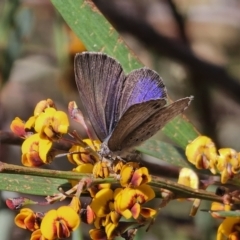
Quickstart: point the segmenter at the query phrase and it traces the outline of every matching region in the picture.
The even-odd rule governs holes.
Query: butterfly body
[[[145,67],[133,71],[129,74],[125,75],[121,66],[116,60],[106,55],[107,54],[86,52],[87,53],[77,54],[75,58],[75,71],[76,81],[80,95],[81,100],[94,130],[98,138],[102,141],[101,153],[104,157],[110,153],[120,152],[140,144],[152,136],[169,121],[187,108],[191,101],[192,97],[183,98],[166,106],[167,100],[166,88],[160,76],[154,71]]]

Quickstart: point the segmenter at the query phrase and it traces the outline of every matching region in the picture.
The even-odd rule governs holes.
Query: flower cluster
[[[92,240],[111,240],[119,236],[131,238],[134,234],[135,229],[146,225],[150,226],[160,209],[164,207],[171,199],[190,200],[193,204],[190,215],[194,216],[201,203],[201,199],[196,198],[192,195],[180,194],[161,188],[157,189],[161,195],[162,200],[157,210],[148,207],[144,204],[155,198],[155,192],[149,184],[152,179],[147,169],[136,162],[126,162],[118,157],[110,161],[99,155],[101,144],[98,140],[93,139],[80,111],[74,102],[70,102],[68,110],[71,118],[80,123],[88,135],[90,139],[82,139],[76,131],[69,132],[69,121],[66,113],[57,110],[52,100],[48,99],[38,103],[32,116],[25,122],[18,118],[12,120],[11,130],[20,137],[24,139],[22,146],[22,164],[28,167],[37,167],[50,163],[58,156],[66,156],[70,163],[75,165],[72,171],[76,173],[81,173],[81,180],[71,179],[72,188],[65,192],[61,191],[53,196],[48,196],[42,205],[49,205],[57,201],[61,201],[68,197],[72,199],[69,205],[64,205],[56,209],[52,209],[45,213],[41,212],[35,212],[25,206],[39,203],[27,198],[21,197],[14,199],[9,199],[5,202],[10,209],[20,210],[15,219],[16,226],[32,232],[31,240],[52,240],[70,238],[72,231],[77,229],[81,221],[94,227],[88,232]],[[217,150],[215,145],[211,139],[205,136],[200,136],[187,146],[186,153],[187,159],[199,169],[209,169],[213,174],[220,173],[223,184],[240,172],[240,154],[233,149],[225,148]],[[239,190],[221,196],[223,204],[213,203],[211,213],[213,217],[224,218],[218,230],[217,240],[230,239],[240,239],[240,216],[236,215],[237,211],[231,209],[234,203],[239,201]],[[205,189],[210,183],[200,181],[197,174],[192,169],[182,168],[179,173],[178,183],[196,191]],[[90,203],[81,208],[80,199],[82,193],[87,194],[91,199]]]
[[[34,115],[25,122],[18,117],[13,120],[10,127],[13,132],[20,137],[25,139],[22,145],[22,165],[30,167],[38,167],[44,164],[51,163],[54,157],[59,153],[56,149],[52,148],[53,142],[59,140],[63,134],[66,134],[68,130],[69,124],[68,118],[65,112],[57,111],[55,106],[52,100],[48,99],[39,102],[35,108]]]
[[[240,152],[238,152],[233,149],[229,148],[222,148],[217,150],[215,145],[213,141],[209,138],[205,136],[199,136],[187,146],[186,150],[186,154],[188,161],[195,165],[199,169],[209,169],[213,174],[220,173],[221,175],[221,183],[225,183],[239,173],[240,169]]]
[[[110,184],[103,184],[100,189],[96,191],[91,191],[91,195],[93,198],[90,207],[91,211],[94,216],[92,218],[95,228],[95,229],[90,230],[90,235],[92,239],[113,239],[124,232],[127,227],[136,226],[136,220],[140,227],[140,225],[155,216],[156,210],[142,206],[156,196],[152,188],[147,184],[151,179],[147,169],[144,167],[140,167],[138,163],[130,162],[122,166],[120,173],[120,181],[121,187],[119,188],[112,189]],[[119,221],[123,218],[126,219],[134,219],[134,222]],[[122,165],[122,161],[117,163],[118,165]],[[116,166],[115,170],[120,167]]]
[[[20,137],[24,139],[22,146],[22,164],[28,167],[38,167],[42,165],[51,163],[58,154],[67,156],[69,162],[75,165],[74,172],[91,174],[91,178],[107,178],[111,175],[118,179],[118,185],[109,183],[99,184],[91,184],[91,180],[83,179],[81,181],[73,180],[69,180],[72,185],[72,189],[65,193],[60,193],[52,197],[46,197],[48,203],[52,203],[58,200],[63,200],[67,196],[73,198],[69,205],[50,210],[46,213],[35,212],[28,208],[22,208],[26,205],[37,204],[25,198],[7,200],[7,205],[13,209],[21,209],[15,220],[16,225],[32,232],[31,240],[51,240],[68,238],[72,232],[80,225],[80,219],[87,224],[93,224],[94,228],[89,233],[91,238],[96,240],[101,239],[112,239],[125,233],[129,228],[138,228],[152,221],[157,211],[143,205],[155,197],[155,192],[148,184],[151,180],[148,169],[135,162],[125,162],[120,159],[110,162],[97,154],[100,149],[100,141],[89,139],[83,139],[75,132],[69,132],[69,121],[66,113],[57,110],[52,100],[48,99],[38,103],[32,116],[24,123],[20,118],[16,118],[12,121],[11,130]],[[69,112],[71,117],[82,125],[88,134],[88,130],[83,118],[75,103],[71,102],[69,105]],[[80,205],[80,197],[82,192],[88,192],[93,201],[83,209]],[[67,142],[70,147],[64,151],[56,148],[54,144],[60,141]]]
[[[62,206],[57,209],[53,209],[47,212],[46,214],[38,212],[35,212],[28,208],[22,208],[15,218],[15,224],[19,227],[28,230],[32,232],[31,239],[29,240],[51,240],[68,238],[70,236],[71,232],[75,230],[79,226],[80,222],[80,217],[79,219],[78,211],[70,205],[68,206]],[[74,197],[72,201],[74,201]]]

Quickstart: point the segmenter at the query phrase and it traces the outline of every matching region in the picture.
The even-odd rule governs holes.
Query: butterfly
[[[102,143],[100,152],[104,157],[111,153],[120,153],[125,150],[130,149],[140,144],[151,137],[169,121],[184,111],[189,105],[193,98],[192,96],[180,99],[168,105],[167,105],[167,91],[162,79],[156,72],[146,67],[135,70],[126,75],[120,63],[113,58],[105,54],[92,52],[84,52],[75,56],[74,65],[76,82],[82,103],[86,111],[92,126],[97,136]]]

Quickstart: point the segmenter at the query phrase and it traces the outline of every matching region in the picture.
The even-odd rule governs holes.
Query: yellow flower
[[[239,239],[240,229],[240,218],[238,217],[227,217],[220,225],[217,232],[217,240],[223,240],[227,238],[227,239],[231,240],[235,240]],[[235,237],[238,236],[237,238]]]
[[[106,216],[102,217],[96,217],[94,221],[94,226],[97,228],[105,227],[110,224],[114,224],[116,228],[116,226],[118,226],[119,221],[121,217],[121,215],[114,210],[111,210]]]
[[[240,170],[240,153],[238,152],[236,157],[237,158],[232,161],[231,162],[232,166],[232,170],[234,174],[238,174]]]
[[[96,193],[100,191],[102,189],[107,189],[105,188],[109,189],[111,188],[111,184],[110,183],[106,183],[104,184],[98,184],[91,186],[88,190],[92,198],[95,197]]]
[[[93,168],[93,175],[97,178],[105,178],[109,176],[109,169],[107,165],[107,162],[103,161],[100,161],[96,163],[95,164]]]
[[[40,113],[44,112],[45,109],[51,107],[55,109],[56,109],[55,105],[53,101],[54,100],[48,99],[47,100],[43,100],[37,103],[37,104],[34,110],[34,116],[38,116]]]
[[[91,229],[89,232],[90,238],[94,240],[111,240],[114,238],[107,238],[107,236],[105,230],[106,229]]]
[[[72,170],[73,172],[86,173],[92,173],[93,169],[93,165],[89,163],[85,164],[80,165]],[[74,186],[76,185],[80,182],[77,180],[69,180],[69,181],[73,187]]]
[[[227,204],[217,203],[219,202],[213,202],[211,205],[211,211],[230,211],[231,209],[231,205]]]
[[[73,208],[75,212],[79,213],[81,208],[81,204],[79,198],[75,196],[73,196],[73,197],[70,204],[68,205]]]
[[[225,167],[221,173],[221,183],[225,184],[228,180],[234,177],[234,176],[231,170],[231,167],[228,163],[226,167]]]
[[[222,183],[226,183],[229,179],[233,178],[235,174],[236,174],[239,172],[240,164],[239,153],[237,153],[234,149],[228,148],[221,148],[223,149],[219,149],[219,154],[217,167],[219,171],[221,174],[221,181]]]
[[[215,145],[213,141],[209,138],[205,136],[199,136],[193,141],[189,144],[187,145],[186,150],[186,154],[188,161],[195,165],[197,169],[208,169],[214,174],[216,174],[216,167],[215,165],[217,161],[217,153]]]
[[[92,173],[93,169],[93,165],[89,163],[84,164],[80,165],[73,169],[73,172],[86,173]]]
[[[59,138],[62,134],[66,134],[68,130],[69,124],[68,118],[65,112],[60,111],[56,111],[56,109],[49,107],[51,108],[46,108],[44,112],[41,112],[36,120],[35,125],[35,131],[39,133],[40,133],[41,136],[46,136],[50,139],[54,140],[58,140]]]
[[[96,151],[100,151],[101,144],[102,143],[98,140],[84,139],[83,142],[87,143],[87,145],[91,148]],[[84,150],[87,151],[87,149]]]
[[[116,192],[116,196],[114,197],[115,201],[114,203],[114,207],[117,212],[121,214],[127,219],[132,218],[137,219],[141,213],[142,217],[143,216],[149,215],[149,217],[155,215],[156,211],[153,209],[145,208],[141,206],[143,204],[151,200],[155,197],[155,193],[149,185],[144,184],[134,189],[128,187]]]
[[[51,148],[52,144],[52,142],[45,138],[40,138],[40,134],[34,134],[29,137],[23,142],[22,147],[22,163],[24,166],[35,167],[43,165],[45,163],[49,163],[52,159],[48,157],[48,154]]]
[[[123,166],[125,166],[124,162],[121,160],[118,159],[114,161],[112,165],[113,165],[112,168],[114,173],[119,174],[120,174],[121,170],[122,170]]]
[[[239,231],[235,231],[235,232],[230,233],[228,237],[229,240],[239,240],[240,238],[240,232]]]
[[[70,153],[73,152],[72,154],[67,155],[69,161],[73,164],[79,165],[82,164],[86,163],[90,163],[94,164],[98,160],[93,157],[88,150],[78,145],[73,145],[69,151]],[[89,139],[84,139],[83,142],[87,143],[89,147],[93,149],[94,151],[98,151],[100,148],[100,141],[96,140],[92,141]]]
[[[190,187],[194,189],[198,189],[199,187],[199,179],[197,174],[191,169],[186,168],[182,168],[179,174],[178,183],[188,187]],[[198,210],[201,203],[201,200],[199,199],[192,199],[188,198],[188,200],[192,200],[193,202],[192,208],[191,208],[190,212],[190,216],[195,216],[197,211]],[[185,198],[178,198],[177,200],[181,201],[185,200]]]
[[[40,229],[38,229],[34,231],[31,236],[30,240],[50,240],[52,239],[48,239],[43,236]]]
[[[108,220],[105,219],[107,218],[98,218],[97,220],[96,218],[95,225],[96,229],[91,229],[89,233],[91,238],[94,239],[107,239],[105,240],[113,239],[118,235],[119,235],[120,232],[115,231],[118,226],[118,223],[116,224]],[[98,221],[97,225],[96,222],[96,221]],[[118,219],[119,220],[120,216]],[[108,216],[110,216],[109,214]]]
[[[27,208],[22,208],[19,213],[15,218],[15,224],[19,227],[25,229],[27,229],[31,231],[36,231],[34,230],[39,229],[39,227],[36,214],[31,209]]]
[[[154,217],[157,213],[158,212],[154,209],[145,207],[142,207],[141,210],[140,214],[142,214],[140,215],[147,219],[148,218],[150,218]]]
[[[24,121],[23,121],[18,117],[16,117],[12,122],[10,126],[11,131],[18,136],[22,138],[24,138],[28,135],[27,134],[25,130],[25,126],[24,128],[25,124]]]
[[[103,189],[96,193],[95,197],[94,197],[90,206],[93,211],[94,212],[96,217],[94,221],[94,224],[96,228],[100,229],[103,227],[105,228],[105,232],[107,237],[107,239],[111,239],[112,234],[114,230],[118,225],[121,215],[117,212],[115,211],[114,206],[114,201],[115,191],[114,193],[112,189],[107,188],[103,188]],[[98,232],[98,231],[94,233],[97,234],[103,234],[103,232]]]
[[[183,185],[186,186],[190,187],[194,189],[198,189],[199,187],[199,179],[197,174],[191,169],[186,168],[182,168],[179,174],[178,183]]]
[[[211,213],[212,217],[217,218],[223,218],[218,215],[218,211],[230,211],[231,209],[231,205],[227,204],[220,203],[216,202],[212,202],[211,207]]]
[[[121,236],[124,233],[129,229],[139,229],[137,228],[141,227],[141,223],[131,222],[118,222],[120,223],[116,226],[115,224],[108,224],[104,227],[106,228],[99,228],[91,229],[89,232],[90,238],[94,240],[112,240],[116,238],[117,236]]]
[[[102,189],[96,193],[95,197],[93,198],[91,203],[90,206],[98,218],[99,217],[103,217],[107,215],[111,210],[114,210],[113,205],[112,205],[114,200],[113,196],[114,196],[113,190],[108,188],[104,188]]]
[[[118,224],[116,224],[109,222],[111,223],[106,224],[105,228],[106,236],[107,234],[107,239],[113,239],[117,234],[116,235],[115,230],[118,226]]]
[[[55,240],[53,239],[63,238],[67,238],[70,236],[71,232],[72,231],[76,230],[80,223],[80,219],[79,215],[75,212],[73,208],[69,206],[62,206],[56,210],[51,210],[47,212],[42,221],[41,226],[40,228],[43,236],[48,239]]]
[[[27,121],[24,126],[26,131],[31,132],[36,132],[34,131],[35,123],[35,122],[37,118],[36,116],[31,116]]]
[[[238,154],[234,149],[228,148],[222,148],[218,150],[219,154],[217,167],[220,172],[223,171],[226,166],[227,163],[230,163],[236,166],[239,164],[238,161]]]
[[[151,176],[150,176],[147,168],[145,167],[139,167],[139,165],[131,162],[126,164],[122,167],[120,174],[120,183],[122,187],[128,187],[126,186],[132,187],[136,187],[149,182],[151,181]]]
[[[218,150],[219,154],[218,156],[215,145],[210,138],[204,136],[200,136],[191,143],[186,147],[186,155],[189,161],[194,164],[197,168],[202,169],[208,169],[214,174],[220,171],[221,175],[221,182],[226,183],[230,179],[234,177],[234,175],[238,174],[240,170],[240,154],[233,149],[229,148],[223,148]]]

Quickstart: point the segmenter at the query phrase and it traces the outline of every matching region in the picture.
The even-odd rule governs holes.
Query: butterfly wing
[[[187,97],[174,102],[168,106],[162,107],[163,99],[153,100],[144,103],[133,105],[126,111],[119,121],[116,127],[112,133],[108,141],[107,145],[111,151],[120,151],[124,149],[130,148],[140,144],[155,134],[159,130],[169,121],[184,111],[189,105],[193,97]],[[138,113],[141,112],[141,114]]]
[[[88,115],[90,121],[98,138],[102,141],[107,138],[110,134],[115,126],[119,117],[117,109],[119,103],[121,92],[122,87],[125,77],[123,70],[120,64],[114,59],[106,55],[101,53],[96,53],[86,52],[81,54],[77,54],[74,62],[75,76],[78,89],[82,103]]]
[[[111,135],[108,140],[107,144],[110,150],[114,151],[117,149],[121,149],[124,144],[121,141],[126,139],[127,135],[136,129],[144,122],[157,110],[163,108],[166,104],[166,89],[162,80],[158,74],[154,71],[150,69],[146,68],[142,68],[133,71],[127,76],[124,82],[121,96],[118,108],[120,118],[116,127]]]
[[[164,99],[167,97],[165,85],[159,75],[154,71],[150,69],[146,68],[142,68],[133,71],[127,76],[123,86],[121,98],[119,104],[119,110],[120,116],[131,106],[135,104],[142,103],[150,100],[157,99]]]

